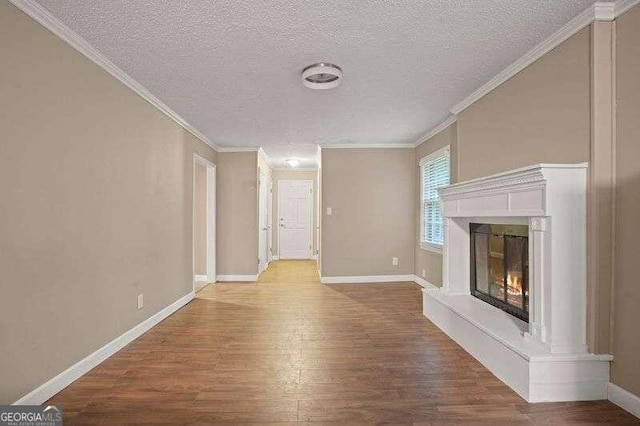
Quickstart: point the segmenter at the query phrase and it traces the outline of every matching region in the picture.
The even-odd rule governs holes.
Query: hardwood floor
[[[639,424],[639,420],[607,401],[573,403],[527,404],[422,315],[419,286],[412,283],[336,285],[320,285],[315,270],[315,261],[280,261],[272,264],[257,283],[214,284],[199,292],[196,299],[54,397],[47,403],[63,406],[66,424],[201,424],[222,422],[247,423],[273,422],[280,423],[312,422],[339,423],[502,424]]]

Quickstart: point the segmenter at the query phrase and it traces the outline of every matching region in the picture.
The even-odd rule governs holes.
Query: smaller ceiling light
[[[304,85],[309,88],[319,90],[335,88],[339,85],[342,79],[342,69],[338,66],[330,63],[322,62],[307,66],[302,71],[302,80]]]
[[[298,166],[300,162],[298,159],[290,158],[285,160],[289,165],[289,166],[294,168]]]

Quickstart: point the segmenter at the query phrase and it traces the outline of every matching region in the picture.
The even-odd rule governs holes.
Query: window
[[[444,240],[443,223],[440,208],[440,200],[438,194],[437,189],[450,184],[450,151],[449,146],[447,146],[421,159],[420,163],[421,177],[421,202],[420,211],[421,229],[420,242],[423,249],[441,252]]]

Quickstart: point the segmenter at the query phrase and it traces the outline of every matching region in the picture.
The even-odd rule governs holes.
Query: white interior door
[[[259,232],[259,251],[258,255],[259,259],[259,273],[265,270],[269,262],[268,253],[268,184],[266,176],[261,172],[259,179],[259,200],[258,204]]]
[[[278,208],[279,218],[279,245],[280,259],[311,259],[312,253],[312,181],[284,180],[278,182],[278,194],[279,204]]]

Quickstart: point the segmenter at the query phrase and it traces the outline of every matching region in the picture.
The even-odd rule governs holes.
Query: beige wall
[[[588,161],[590,141],[590,28],[585,28],[540,59],[475,103],[459,115],[457,122],[417,147],[414,161],[416,186],[416,243],[415,274],[420,277],[424,268],[426,275],[426,280],[436,285],[442,285],[442,255],[426,251],[419,248],[419,169],[417,165],[421,158],[448,144],[452,146],[451,155],[452,181],[463,181],[537,163],[571,163]]]
[[[541,162],[558,163],[584,162],[589,160],[590,126],[590,28],[585,28],[461,113],[458,119],[458,135],[459,151],[458,160],[459,180],[462,181]]]
[[[640,321],[640,284],[638,263],[640,259],[640,181],[640,7],[636,6],[628,12],[617,19],[616,68],[617,96],[616,189],[616,236],[614,302],[612,382],[640,397],[640,332],[638,328]]]
[[[415,194],[414,149],[322,149],[322,158],[322,257],[321,276],[349,276],[413,274],[414,268],[415,227],[414,198]],[[399,266],[392,266],[392,257],[399,257]],[[334,210],[331,216],[326,215],[327,206]]]
[[[0,324],[0,403],[9,404],[192,290],[192,210],[193,178],[192,159],[194,151],[216,163],[216,153],[79,53],[3,0],[0,4],[0,112],[0,192],[3,196],[0,211]],[[136,310],[137,294],[145,293],[145,309]]]
[[[451,183],[457,182],[457,125],[454,123],[436,135],[416,147],[415,154],[414,167],[416,179],[416,193],[415,202],[416,222],[415,267],[415,275],[423,278],[430,283],[438,286],[442,286],[442,254],[420,248],[420,226],[421,174],[419,163],[422,158],[446,146],[450,146],[450,159],[451,163],[450,178]],[[424,278],[422,274],[424,270]]]
[[[273,231],[272,236],[273,237],[272,246],[274,256],[279,256],[278,238],[279,220],[278,191],[278,182],[282,180],[309,180],[313,181],[313,244],[314,249],[312,253],[316,254],[317,248],[317,241],[315,229],[318,223],[317,218],[317,178],[318,174],[317,171],[285,170],[281,170],[275,169],[272,174],[272,181],[273,187],[272,198],[273,208],[272,227]]]
[[[195,167],[194,214],[194,275],[207,275],[207,264],[206,260],[207,252],[206,241],[207,243],[206,224],[207,188],[207,167],[196,163]]]
[[[258,266],[258,221],[257,152],[222,152],[218,154],[217,177],[217,275],[256,275]]]

